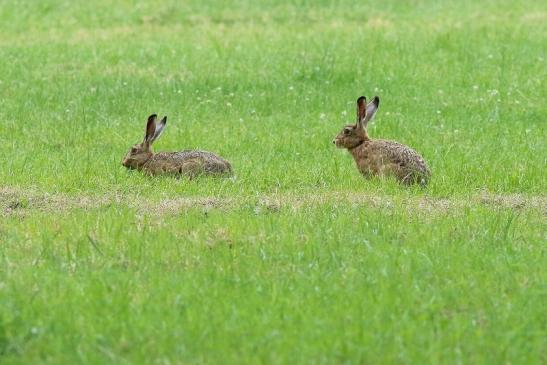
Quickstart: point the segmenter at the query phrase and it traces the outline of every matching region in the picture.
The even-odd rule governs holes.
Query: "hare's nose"
[[[336,144],[336,140],[334,138],[332,141],[333,144]]]

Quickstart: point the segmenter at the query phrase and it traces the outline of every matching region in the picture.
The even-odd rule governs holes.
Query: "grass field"
[[[235,1],[228,5],[221,1],[0,1],[0,364],[187,364],[191,363],[268,364],[316,363],[395,364],[541,364],[547,363],[546,279],[547,203],[546,95],[547,6],[538,1],[314,1]],[[393,139],[416,148],[428,162],[433,175],[428,188],[404,188],[393,181],[364,180],[347,152],[335,148],[330,141],[346,122],[354,120],[355,100],[360,95],[380,95],[381,107],[369,131],[373,137]],[[120,161],[131,145],[142,139],[148,114],[169,115],[167,131],[155,145],[156,151],[198,148],[216,152],[233,162],[234,179],[194,179],[153,178],[122,168]]]

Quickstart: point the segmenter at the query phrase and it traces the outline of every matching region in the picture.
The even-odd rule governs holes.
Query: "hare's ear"
[[[157,115],[153,114],[148,117],[144,140],[143,143],[147,144],[151,144],[156,130],[156,123]]]
[[[366,115],[364,119],[364,125],[366,126],[369,121],[373,118],[379,106],[379,97],[375,96],[372,101],[367,104],[366,109]]]
[[[356,123],[357,127],[363,127],[363,122],[366,116],[366,97],[364,96],[360,96],[357,100],[357,118]]]
[[[166,125],[167,120],[167,116],[164,116],[159,123],[159,124],[156,125],[154,135],[151,141],[152,142],[154,142],[163,132]]]

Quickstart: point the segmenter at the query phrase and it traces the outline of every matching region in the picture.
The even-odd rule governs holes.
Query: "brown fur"
[[[163,118],[159,125],[156,125],[156,115],[152,114],[148,119],[145,136],[143,142],[133,146],[126,155],[121,164],[130,169],[142,170],[151,175],[166,174],[193,177],[200,175],[231,175],[232,171],[231,164],[226,160],[213,153],[205,151],[196,151],[188,150],[176,152],[167,152],[153,153],[151,146],[154,141],[160,136],[166,123],[166,117]]]
[[[372,119],[379,105],[379,98],[375,97],[368,105],[364,97],[360,97],[357,102],[357,123],[353,125],[346,125],[332,142],[339,148],[346,148],[352,155],[360,172],[367,178],[374,176],[392,176],[402,183],[407,184],[418,183],[425,186],[428,182],[431,174],[425,160],[412,148],[394,141],[372,139],[368,136],[367,129],[368,122]]]

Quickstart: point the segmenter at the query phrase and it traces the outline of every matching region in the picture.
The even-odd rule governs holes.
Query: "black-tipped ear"
[[[167,120],[167,116],[164,116],[159,123],[159,124],[156,125],[155,131],[152,139],[151,142],[154,142],[163,132],[166,125]]]
[[[154,135],[156,127],[156,123],[157,115],[155,114],[151,114],[148,118],[147,124],[145,132],[144,142],[146,142],[150,143]]]
[[[361,124],[364,119],[366,115],[366,97],[364,96],[360,96],[357,100],[357,126],[361,125]]]
[[[380,100],[378,96],[375,96],[372,101],[367,104],[366,109],[366,116],[364,120],[365,125],[373,118],[379,106]]]

